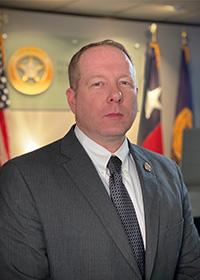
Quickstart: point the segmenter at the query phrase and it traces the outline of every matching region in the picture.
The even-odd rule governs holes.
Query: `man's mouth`
[[[111,112],[113,113],[109,113],[105,115],[105,117],[113,119],[118,119],[123,117],[123,114],[119,113]]]

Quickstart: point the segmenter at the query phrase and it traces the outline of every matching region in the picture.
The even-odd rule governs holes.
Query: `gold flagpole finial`
[[[186,46],[188,41],[188,36],[187,32],[183,31],[181,33],[182,46]]]
[[[151,34],[151,40],[153,43],[157,42],[157,24],[153,23],[150,25],[150,29],[149,27]]]

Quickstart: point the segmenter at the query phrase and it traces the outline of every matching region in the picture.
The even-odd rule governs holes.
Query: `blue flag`
[[[181,52],[181,57],[180,72],[178,92],[176,107],[175,118],[173,129],[172,150],[172,158],[179,164],[182,158],[182,151],[183,133],[184,129],[191,128],[193,127],[193,116],[192,95],[191,84],[188,65],[189,63],[189,49],[187,46],[183,46]]]

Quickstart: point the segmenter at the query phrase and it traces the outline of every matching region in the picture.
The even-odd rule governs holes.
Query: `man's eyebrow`
[[[135,81],[135,77],[131,75],[122,75],[118,78],[120,79],[127,78],[130,80]]]
[[[87,80],[87,82],[88,82],[94,79],[104,79],[106,78],[102,75],[92,75],[94,76],[90,76]]]
[[[97,74],[96,76],[95,74],[91,76],[90,75],[89,79],[94,78],[104,78],[104,75]]]

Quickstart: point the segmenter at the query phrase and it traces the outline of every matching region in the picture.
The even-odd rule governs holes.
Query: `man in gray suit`
[[[200,279],[200,241],[194,225],[187,193],[179,168],[169,159],[131,144],[124,135],[131,126],[137,113],[137,92],[134,67],[129,55],[121,44],[110,40],[106,40],[83,47],[72,59],[69,66],[69,75],[70,87],[67,91],[68,102],[76,118],[76,123],[64,138],[33,152],[14,159],[3,166],[0,173],[0,280],[7,280],[119,280],[181,280]],[[124,224],[121,214],[125,209],[118,210],[111,195],[113,190],[110,186],[111,171],[108,167],[109,158],[116,155],[122,164],[122,170],[117,185],[123,186],[129,204],[134,210],[135,222],[138,226],[137,237],[133,231],[132,237]],[[142,260],[144,267],[143,273],[137,261],[134,245],[139,239],[142,243],[140,249],[144,250]],[[130,221],[133,214],[127,216],[126,225]]]

